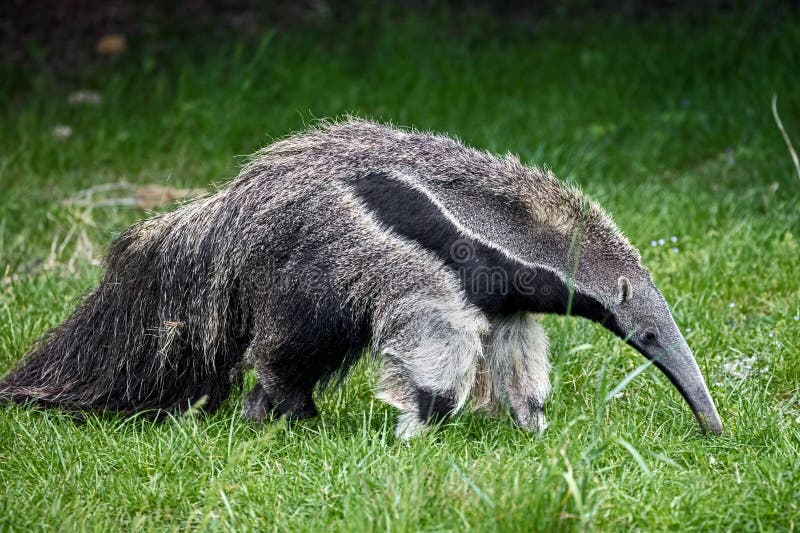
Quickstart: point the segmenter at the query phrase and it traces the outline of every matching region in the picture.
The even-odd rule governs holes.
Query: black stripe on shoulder
[[[613,331],[608,312],[600,302],[588,296],[571,292],[565,283],[553,272],[545,268],[534,268],[512,259],[498,250],[464,234],[458,228],[424,192],[382,173],[374,173],[362,177],[355,182],[356,193],[379,221],[392,231],[436,254],[446,266],[456,272],[469,301],[489,313],[502,314],[523,310],[541,313],[574,314],[603,323]]]

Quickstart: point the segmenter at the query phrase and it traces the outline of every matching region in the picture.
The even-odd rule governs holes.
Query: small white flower
[[[102,96],[97,92],[89,90],[79,90],[70,94],[68,98],[68,103],[72,105],[80,105],[84,104],[89,105],[99,105],[102,101]]]
[[[663,245],[665,244],[665,240],[664,238],[660,238],[659,240],[658,238],[658,243],[659,245]]]
[[[678,242],[678,237],[676,236],[672,236],[671,238],[670,236],[670,240],[673,244],[674,243]]]
[[[774,336],[774,333],[771,332],[767,335],[771,338],[775,337]]]
[[[736,307],[735,306],[735,304],[736,303],[733,302],[729,303],[729,307],[732,308]]]
[[[709,461],[711,465],[715,465],[717,462],[716,458],[712,455],[713,456],[709,456]]]
[[[723,363],[723,367],[726,372],[733,377],[740,379],[746,379],[755,371],[756,361],[756,357],[754,356],[749,357],[743,356],[736,359],[728,360]]]
[[[650,244],[651,246],[652,247],[656,247],[658,245],[657,241],[653,240],[653,242],[652,240]]]
[[[688,333],[692,331],[692,328],[691,327],[687,327],[686,329],[685,327],[685,331]]]
[[[678,253],[679,251],[680,250],[676,247],[671,248],[671,250],[673,253]]]
[[[800,316],[796,315],[792,318],[796,321],[800,320]]]
[[[61,140],[69,138],[74,133],[71,127],[67,125],[56,125],[52,130],[52,135],[57,139]]]

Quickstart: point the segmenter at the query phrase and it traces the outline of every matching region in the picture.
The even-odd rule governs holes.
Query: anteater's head
[[[722,432],[722,423],[694,356],[675,322],[664,298],[656,287],[649,272],[643,265],[638,251],[619,230],[605,211],[593,202],[587,201],[577,190],[560,187],[558,205],[560,210],[559,217],[552,217],[557,221],[570,221],[561,225],[563,237],[560,251],[548,253],[552,257],[559,257],[565,267],[561,275],[573,281],[571,290],[558,290],[552,292],[573,299],[568,312],[597,321],[631,345],[664,373],[681,393],[693,411],[703,431],[717,435]],[[552,250],[558,250],[558,245],[552,245]]]
[[[575,305],[573,312],[599,322],[624,340],[647,358],[664,373],[681,393],[693,411],[704,432],[718,434],[722,432],[722,424],[703,377],[692,352],[680,331],[661,292],[657,289],[648,270],[643,266],[638,252],[619,231],[609,217],[595,203],[583,204],[582,214],[573,218],[582,220],[579,231],[573,234],[573,250],[579,250],[578,256],[571,255],[574,275]]]
[[[681,393],[693,411],[704,432],[709,432],[716,435],[722,432],[722,424],[703,377],[691,350],[676,324],[664,298],[645,270],[617,277],[614,300],[609,307],[610,315],[604,324],[652,362],[664,373]]]

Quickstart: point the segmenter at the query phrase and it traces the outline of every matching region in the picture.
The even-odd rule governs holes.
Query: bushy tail
[[[236,380],[249,329],[239,301],[237,276],[229,266],[215,258],[229,251],[218,249],[219,243],[229,242],[215,232],[221,231],[209,202],[203,220],[197,220],[198,209],[183,209],[133,226],[116,241],[109,254],[107,270],[100,284],[65,321],[41,338],[21,363],[0,382],[0,400],[31,402],[73,410],[109,410],[130,413],[144,411],[153,416],[182,410],[197,402],[203,402],[205,409],[214,409],[226,398]]]

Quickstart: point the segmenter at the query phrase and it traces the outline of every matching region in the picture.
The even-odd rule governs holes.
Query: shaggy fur
[[[214,195],[130,227],[111,247],[103,280],[66,321],[45,336],[0,385],[0,397],[79,410],[178,412],[202,400],[206,409],[217,408],[250,365],[255,368],[259,384],[245,397],[245,415],[257,421],[276,414],[300,418],[315,415],[313,387],[345,372],[368,345],[383,358],[379,397],[400,410],[399,437],[417,434],[430,419],[441,418],[461,408],[473,392],[477,404],[492,408],[508,402],[521,425],[533,430],[544,426],[542,407],[549,389],[546,335],[531,313],[570,313],[599,321],[650,357],[652,349],[636,344],[640,330],[659,328],[673,341],[682,341],[666,306],[635,251],[600,208],[544,170],[523,166],[514,156],[501,158],[469,148],[448,138],[349,119],[291,137],[264,148],[229,186]],[[697,366],[692,360],[664,370],[681,387]]]

